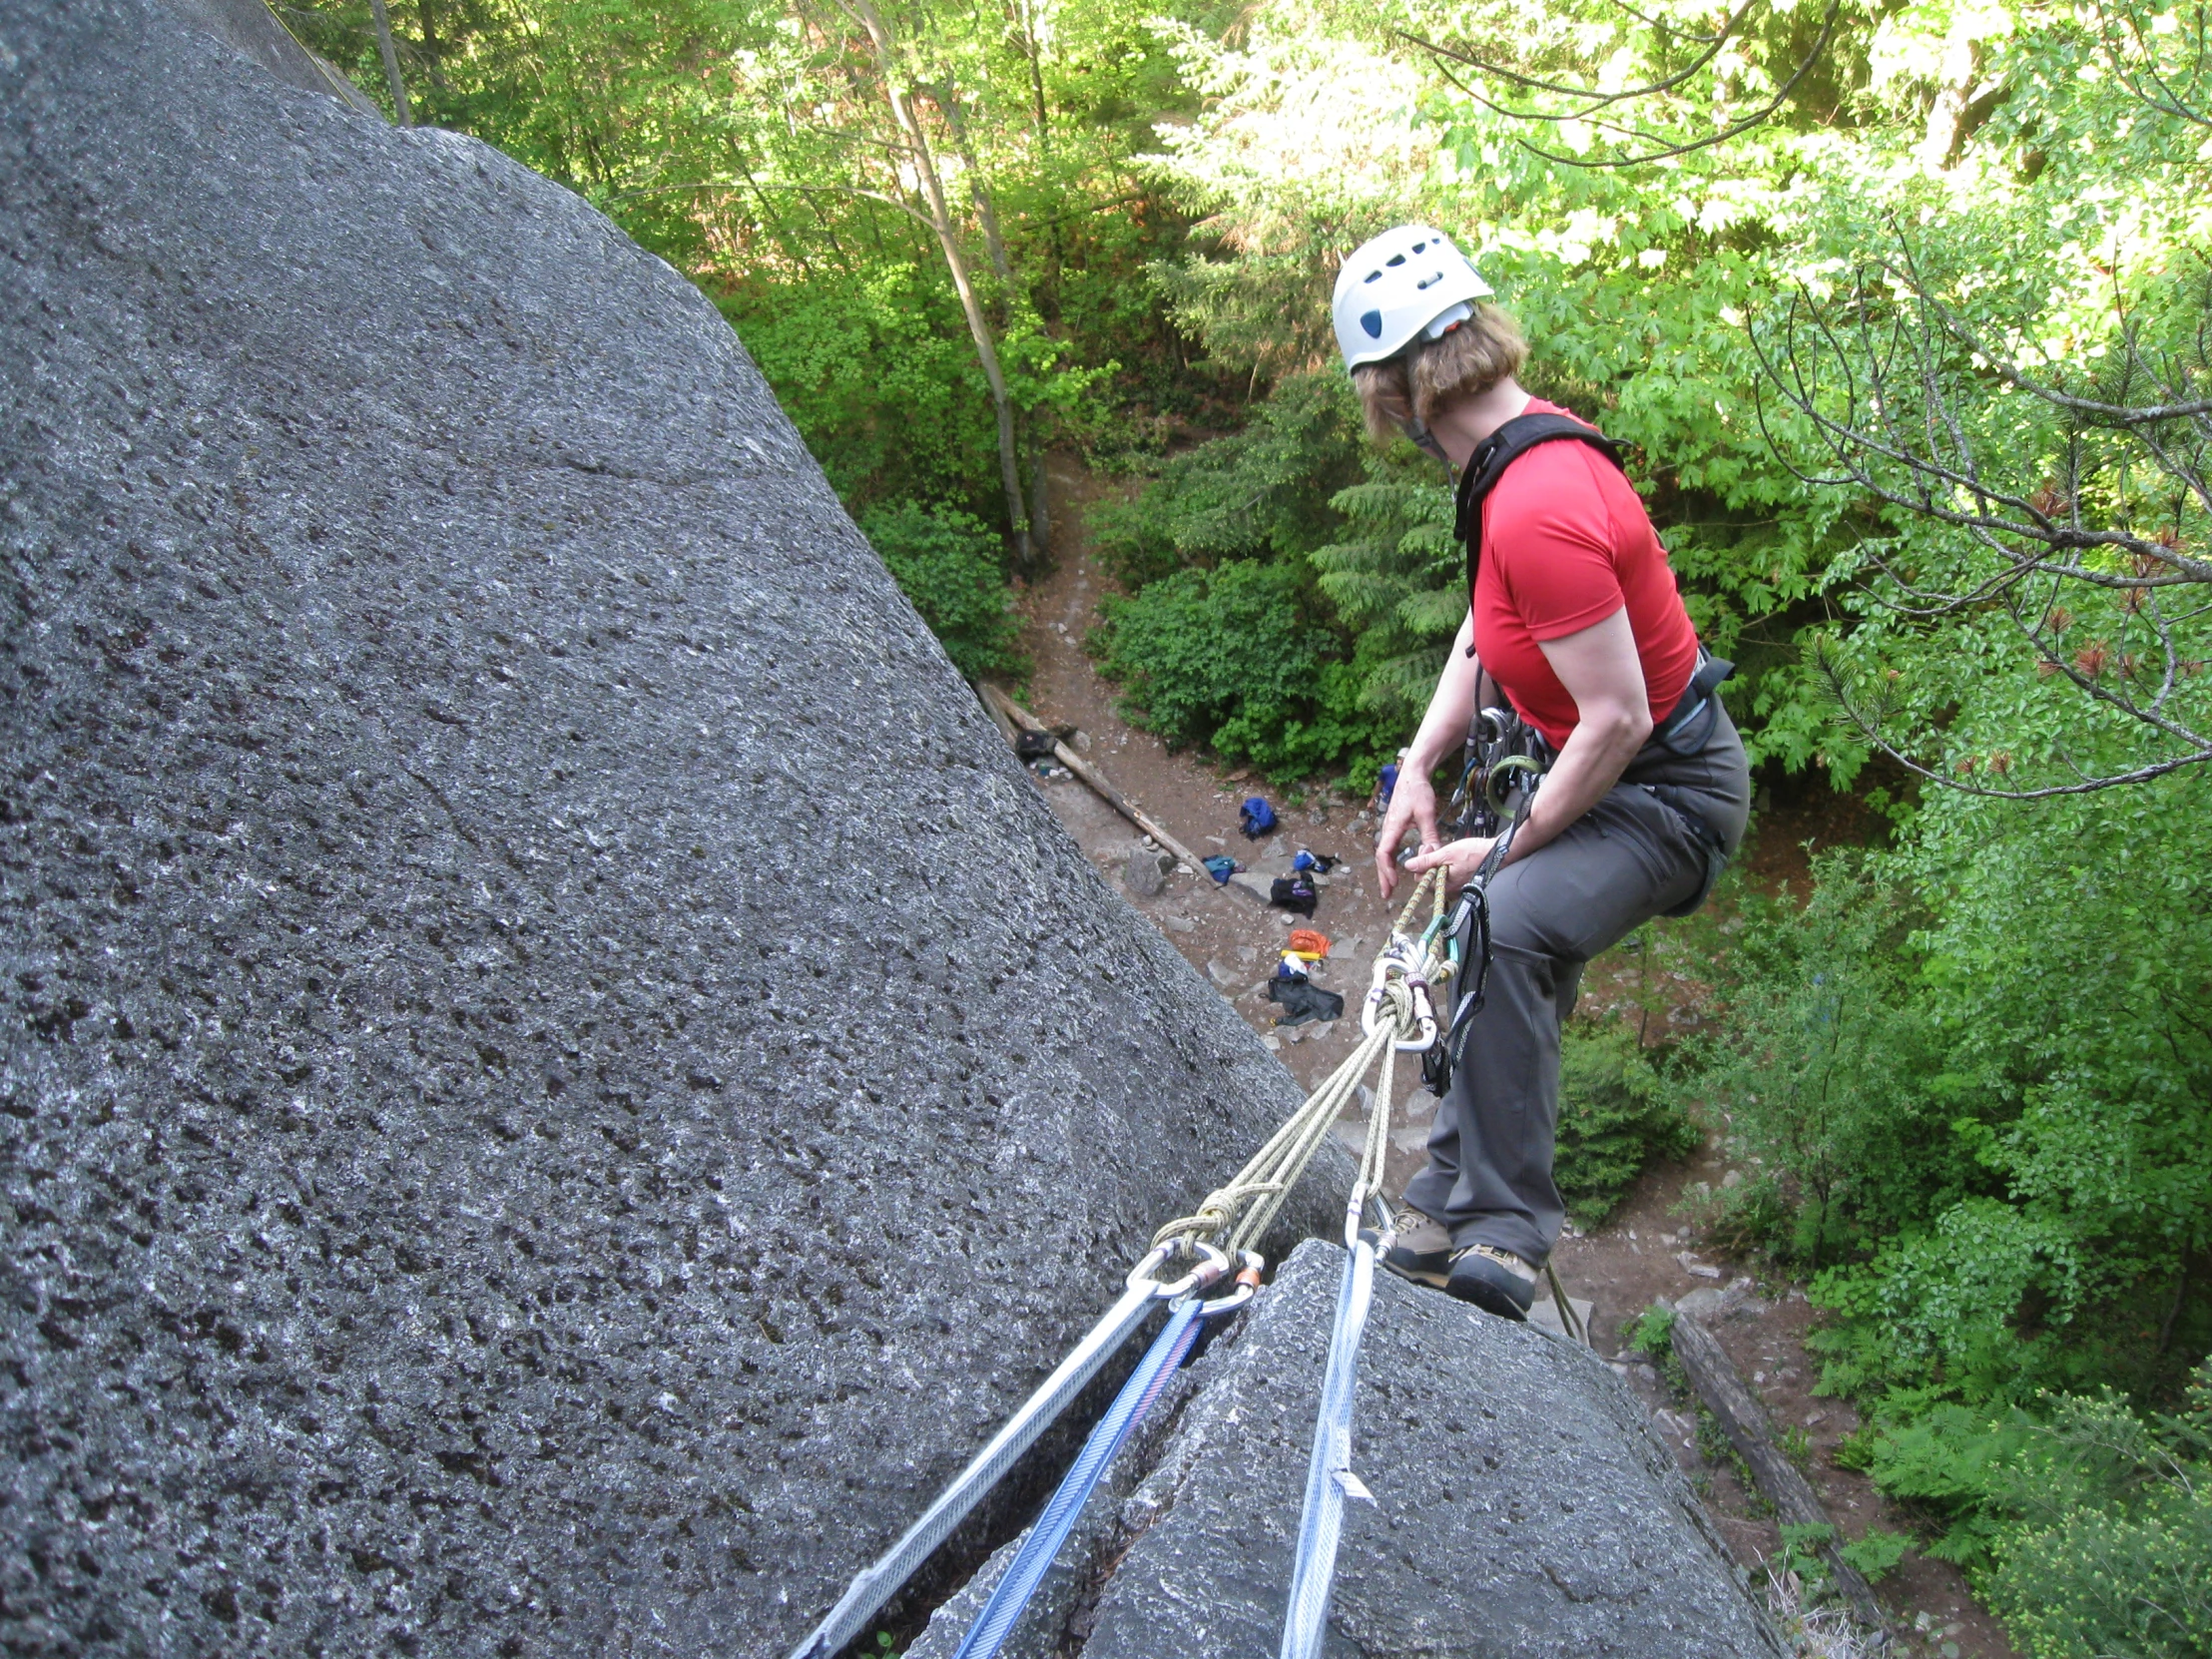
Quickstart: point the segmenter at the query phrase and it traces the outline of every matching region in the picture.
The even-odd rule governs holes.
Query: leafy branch
[[[1751,332],[1767,382],[1756,404],[1761,427],[1778,456],[1806,483],[1847,488],[1918,519],[1962,531],[1966,558],[1929,572],[1869,544],[1866,555],[1886,587],[1866,590],[1891,612],[1917,623],[1997,617],[2027,646],[2039,677],[2062,678],[2091,703],[2146,729],[2171,749],[2145,764],[2102,770],[2061,757],[2072,781],[2024,790],[1975,782],[1917,758],[1895,732],[1903,707],[1887,692],[1855,689],[1833,652],[1819,664],[1842,708],[1868,741],[1921,777],[1971,793],[2020,800],[2079,793],[2142,781],[2212,760],[2212,722],[2186,708],[2182,690],[2208,669],[2202,620],[2212,609],[2212,563],[2190,550],[2212,519],[2212,271],[2180,285],[2173,305],[2145,315],[2114,278],[2102,370],[2080,390],[2053,372],[2034,373],[1939,293],[1920,258],[1893,225],[1899,251],[1864,266],[1828,304],[1801,284],[1771,328]],[[2078,646],[2066,641],[2082,591],[2118,608],[2115,631]],[[1822,465],[1803,463],[1769,420],[1777,400],[1818,449]]]
[[[1609,120],[1596,120],[1597,112],[1628,102],[1664,95],[1689,83],[1716,58],[1729,38],[1739,32],[1756,0],[1747,0],[1726,19],[1718,35],[1704,38],[1706,49],[1684,69],[1640,87],[1611,93],[1544,80],[1398,30],[1398,37],[1431,55],[1444,78],[1480,106],[1510,120],[1555,123],[1584,122],[1649,148],[1643,154],[1591,159],[1550,151],[1514,133],[1514,143],[1548,164],[1592,170],[1624,169],[1669,160],[1718,146],[1766,124],[1781,111],[1813,68],[1826,57],[1843,15],[1843,0],[1831,0],[1814,43],[1763,106],[1719,131],[1681,142]],[[1581,108],[1564,111],[1512,109],[1490,98],[1445,67],[1447,62],[1474,68],[1527,90],[1580,100]]]

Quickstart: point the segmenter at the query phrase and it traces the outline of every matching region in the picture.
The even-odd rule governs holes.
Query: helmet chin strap
[[[1415,445],[1442,464],[1448,473],[1455,473],[1455,469],[1448,455],[1423,421],[1410,415],[1400,423],[1404,433]]]

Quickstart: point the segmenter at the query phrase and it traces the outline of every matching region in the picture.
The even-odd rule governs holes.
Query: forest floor
[[[1265,873],[1280,873],[1300,847],[1346,860],[1324,883],[1312,923],[1199,873],[1171,875],[1156,896],[1131,891],[1125,877],[1136,831],[1073,777],[1038,781],[1046,801],[1089,857],[1261,1036],[1305,1087],[1314,1087],[1355,1047],[1367,962],[1387,936],[1391,912],[1380,897],[1371,855],[1377,827],[1367,806],[1325,789],[1299,799],[1165,745],[1121,719],[1082,645],[1111,586],[1093,564],[1081,520],[1088,505],[1119,486],[1057,458],[1052,473],[1058,555],[1054,571],[1022,594],[1023,643],[1033,665],[1027,704],[1046,723],[1075,729],[1070,743],[1125,795],[1203,856],[1224,850]],[[1801,1288],[1707,1246],[1681,1211],[1686,1188],[1725,1181],[1729,1165],[1716,1144],[1694,1157],[1649,1168],[1600,1229],[1564,1239],[1553,1261],[1570,1296],[1593,1302],[1592,1343],[1638,1392],[1740,1561],[1760,1584],[1781,1544],[1776,1520],[1727,1459],[1700,1450],[1695,1404],[1673,1396],[1652,1367],[1622,1350],[1626,1329],[1644,1309],[1706,1287],[1729,1288],[1732,1306],[1711,1327],[1782,1432],[1802,1431],[1803,1466],[1846,1538],[1876,1526],[1911,1531],[1864,1475],[1835,1465],[1835,1448],[1861,1425],[1850,1403],[1814,1393],[1821,1367],[1803,1345],[1816,1317]],[[1877,1589],[1901,1629],[1897,1652],[1938,1659],[2011,1659],[2001,1627],[1974,1602],[1956,1569],[1912,1553]],[[1852,802],[1822,792],[1797,800],[1764,798],[1743,867],[1750,882],[1770,892],[1786,881],[1802,891],[1811,849],[1867,839],[1875,822]],[[1660,962],[1618,949],[1590,964],[1581,1009],[1635,1019],[1651,1041],[1654,1017],[1676,1033],[1700,1024],[1698,963],[1679,954]],[[1346,997],[1345,1018],[1280,1031],[1265,988],[1292,927],[1309,925],[1330,935],[1333,955],[1313,981]],[[1402,1075],[1388,1179],[1392,1193],[1419,1167],[1433,1099]],[[1240,833],[1237,809],[1247,795],[1266,794],[1280,815],[1278,831],[1255,842]]]

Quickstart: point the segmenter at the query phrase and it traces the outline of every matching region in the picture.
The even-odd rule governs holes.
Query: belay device
[[[1500,864],[1512,831],[1525,818],[1549,758],[1543,740],[1504,701],[1481,709],[1469,732],[1459,781],[1443,829],[1451,838],[1497,836],[1488,857],[1464,885],[1444,926],[1456,993],[1450,1019],[1421,1054],[1422,1085],[1439,1098],[1445,1093],[1471,1017],[1480,1009],[1491,955],[1486,885]],[[1484,672],[1477,685],[1494,684]]]

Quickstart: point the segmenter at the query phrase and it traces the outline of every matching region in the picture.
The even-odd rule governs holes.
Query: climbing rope
[[[1364,1039],[1231,1180],[1208,1195],[1191,1215],[1168,1222],[1152,1238],[1155,1248],[1174,1242],[1210,1241],[1233,1253],[1256,1246],[1378,1057],[1392,1047],[1425,1049],[1436,1039],[1433,990],[1449,977],[1452,965],[1442,955],[1444,873],[1439,869],[1424,873],[1395,920],[1390,941],[1378,957],[1374,984],[1363,1012]],[[1414,914],[1425,898],[1432,904],[1432,920],[1416,940],[1407,935]]]
[[[830,1613],[794,1652],[791,1659],[829,1659],[849,1643],[1132,1335],[1157,1299],[1180,1306],[1091,1439],[1018,1556],[1022,1577],[1010,1566],[998,1590],[961,1649],[963,1659],[987,1659],[1003,1641],[1115,1451],[1188,1348],[1168,1338],[1193,1331],[1182,1305],[1231,1273],[1231,1257],[1243,1258],[1242,1291],[1219,1310],[1241,1306],[1257,1283],[1262,1263],[1255,1250],[1372,1067],[1382,1064],[1346,1223],[1353,1272],[1364,1264],[1365,1278],[1347,1281],[1330,1361],[1344,1426],[1327,1461],[1339,1525],[1349,1465],[1350,1414],[1360,1328],[1365,1322],[1376,1251],[1359,1237],[1359,1213],[1381,1189],[1387,1139],[1392,1058],[1397,1050],[1428,1051],[1439,1039],[1435,993],[1453,974],[1445,928],[1444,872],[1435,868],[1416,882],[1377,963],[1363,1018],[1364,1034],[1356,1049],[1286,1120],[1231,1180],[1208,1195],[1194,1212],[1160,1228],[1145,1259],[1129,1276],[1125,1293],[944,1491],[880,1558],[857,1574]],[[1324,1616],[1336,1553],[1333,1531],[1326,1552],[1312,1551]],[[1165,1284],[1156,1276],[1171,1263],[1193,1264],[1183,1278]],[[1417,935],[1409,931],[1424,900],[1432,915]],[[1324,1468],[1324,1447],[1317,1442],[1315,1468]]]
[[[1258,1254],[1247,1252],[1234,1294],[1210,1303],[1186,1296],[1174,1303],[1169,1320],[1093,1431],[999,1581],[955,1654],[955,1659],[995,1659],[1068,1536],[1092,1490],[1195,1344],[1200,1332],[1199,1321],[1235,1312],[1256,1294],[1263,1264]]]
[[[1387,1150],[1395,1053],[1402,1048],[1425,1053],[1438,1039],[1432,1001],[1425,1001],[1424,985],[1448,978],[1453,966],[1443,953],[1442,870],[1434,870],[1415,888],[1382,959],[1398,961],[1403,992],[1394,1005],[1398,1019],[1377,1022],[1392,1040],[1384,1045],[1359,1169],[1348,1199],[1345,1220],[1347,1250],[1310,1459],[1279,1659],[1316,1659],[1323,1641],[1348,1497],[1373,1498],[1350,1465],[1359,1354],[1371,1304],[1376,1260],[1395,1242],[1387,1211],[1376,1244],[1363,1237],[1361,1220],[1369,1202],[1381,1198]],[[1435,915],[1417,941],[1409,940],[1406,926],[1432,880]]]
[[[1359,1221],[1368,1195],[1379,1193],[1387,1125],[1393,1054],[1385,1052],[1360,1174],[1346,1213],[1348,1255],[1341,1284],[1310,1459],[1280,1659],[1313,1659],[1320,1651],[1332,1591],[1346,1500],[1373,1497],[1350,1466],[1358,1359],[1371,1303],[1377,1250],[1387,1250],[1395,1240],[1386,1220],[1375,1247],[1362,1234]]]

